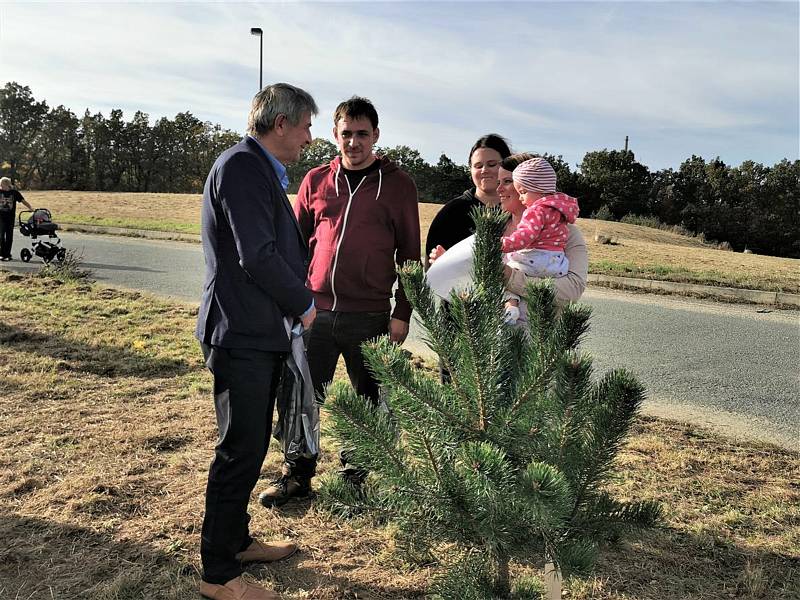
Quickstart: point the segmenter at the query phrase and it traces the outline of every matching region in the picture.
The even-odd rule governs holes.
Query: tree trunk
[[[510,584],[509,565],[509,557],[507,553],[501,550],[493,558],[495,575],[494,588],[495,595],[499,598],[506,598],[510,597],[511,588]]]
[[[559,569],[551,562],[546,562],[544,571],[545,595],[545,600],[560,600],[561,596],[561,574]]]

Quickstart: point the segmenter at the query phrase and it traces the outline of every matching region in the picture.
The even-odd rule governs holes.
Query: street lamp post
[[[262,81],[263,67],[263,32],[261,28],[251,28],[251,35],[255,35],[259,37],[260,42],[259,63],[259,91],[261,90],[263,85]]]

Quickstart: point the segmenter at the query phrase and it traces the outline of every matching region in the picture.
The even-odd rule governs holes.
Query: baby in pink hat
[[[556,191],[556,173],[547,160],[537,157],[523,162],[515,168],[512,175],[514,186],[526,208],[516,229],[508,236],[502,238],[502,252],[508,253],[507,265],[520,269],[528,276],[544,278],[555,278],[567,275],[569,264],[564,251],[569,233],[567,224],[576,222],[579,212],[577,199]],[[506,322],[516,323],[520,316],[518,296],[508,293],[506,305]]]

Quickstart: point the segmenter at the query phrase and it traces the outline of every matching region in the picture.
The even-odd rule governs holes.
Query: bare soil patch
[[[191,334],[197,307],[131,292],[0,272],[0,597],[4,599],[187,599],[195,596],[205,480],[216,437],[210,382]],[[733,443],[688,425],[642,417],[622,453],[615,494],[662,500],[668,514],[663,528],[608,546],[592,578],[565,582],[565,598],[629,600],[763,598],[786,600],[800,598],[800,455],[763,444]],[[434,570],[394,553],[392,532],[366,523],[338,521],[317,510],[311,499],[277,512],[262,508],[252,499],[253,531],[266,538],[298,539],[302,551],[284,563],[250,569],[251,576],[274,587],[290,599],[421,598]],[[278,471],[279,455],[270,451],[260,488]],[[326,438],[322,473],[336,468],[333,442]],[[514,565],[516,572],[539,573],[542,565],[533,556],[530,563]]]

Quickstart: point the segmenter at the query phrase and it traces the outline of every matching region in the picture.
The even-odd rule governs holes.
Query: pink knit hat
[[[556,192],[556,173],[548,161],[543,158],[537,157],[525,161],[519,164],[514,170],[512,175],[513,181],[523,187],[526,191],[551,194]]]

